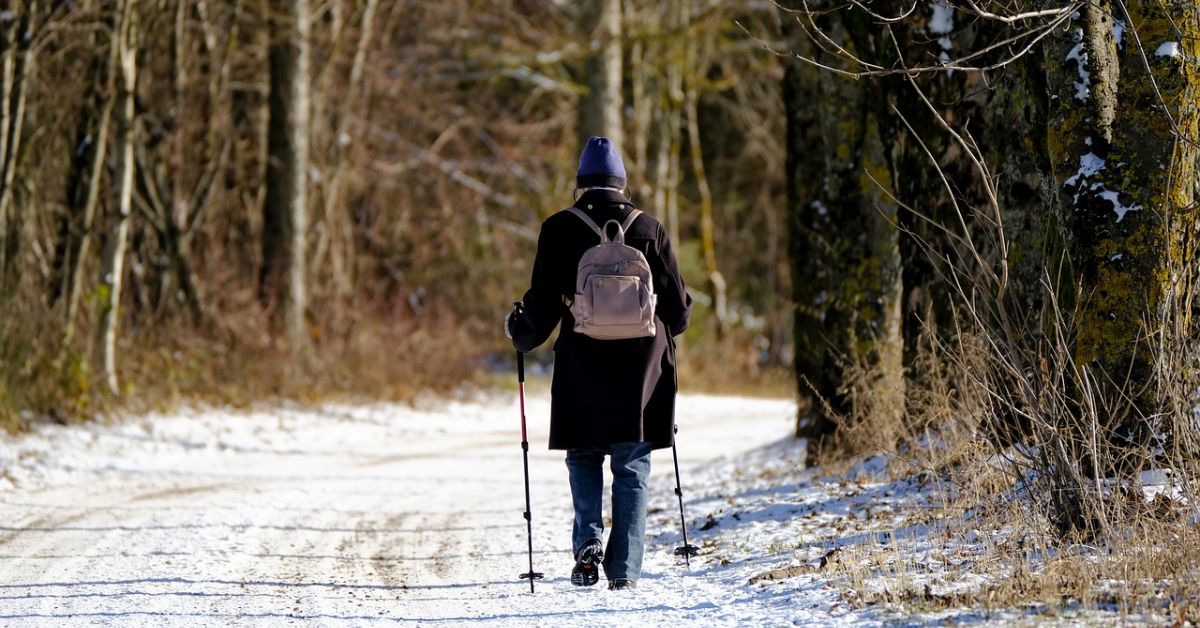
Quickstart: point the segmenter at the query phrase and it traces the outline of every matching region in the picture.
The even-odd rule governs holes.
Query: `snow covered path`
[[[603,585],[582,589],[569,585],[570,496],[561,452],[545,451],[549,399],[529,400],[535,568],[547,574],[534,596],[516,575],[527,570],[516,399],[494,397],[475,402],[452,402],[419,408],[385,405],[248,413],[209,411],[170,416],[148,416],[113,425],[40,426],[32,434],[0,442],[0,625],[369,625],[377,623],[524,625],[673,625],[695,623],[734,625],[829,622],[837,593],[824,587],[764,589],[746,582],[761,565],[731,568],[713,543],[750,543],[747,552],[759,552],[756,525],[694,533],[706,550],[687,572],[670,551],[680,541],[669,450],[655,452],[645,572],[636,592],[608,592]],[[720,509],[724,488],[742,468],[741,453],[776,449],[765,458],[794,470],[802,461],[802,448],[776,442],[787,437],[795,408],[787,401],[683,396],[679,410],[681,462],[693,526]],[[854,613],[837,613],[841,621],[852,621]]]

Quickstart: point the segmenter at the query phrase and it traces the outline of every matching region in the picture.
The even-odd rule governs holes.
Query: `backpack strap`
[[[634,221],[643,213],[641,210],[634,208],[621,226],[622,235],[628,231]]]
[[[602,242],[606,240],[606,237],[602,229],[584,212],[576,207],[572,206],[567,208],[567,211],[577,216],[588,225],[588,227],[600,237]]]
[[[567,211],[577,216],[587,224],[600,238],[602,243],[606,243],[612,241],[623,243],[625,234],[631,226],[634,221],[644,212],[634,207],[623,223],[612,220],[608,221],[602,229],[591,217],[577,207],[567,207]],[[607,234],[607,228],[609,223],[618,225],[618,237],[611,241]]]

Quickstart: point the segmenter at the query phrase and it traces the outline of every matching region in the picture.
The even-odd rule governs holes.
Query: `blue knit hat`
[[[626,185],[626,171],[621,157],[610,139],[606,137],[591,137],[582,152],[577,173],[577,188],[600,187],[609,187],[624,189]]]

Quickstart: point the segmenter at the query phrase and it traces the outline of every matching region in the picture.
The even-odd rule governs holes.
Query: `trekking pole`
[[[534,592],[534,580],[543,579],[544,575],[533,570],[533,556],[531,510],[528,454],[529,450],[526,427],[524,386],[525,378],[523,353],[517,350],[517,359],[521,421],[521,444],[523,452],[525,499],[524,517],[527,523],[529,569],[527,573],[520,574],[520,578],[529,580],[531,594]]]
[[[680,480],[680,476],[677,449],[674,437],[672,443],[672,449],[676,482],[675,494],[678,496],[683,541],[683,545],[674,549],[674,555],[684,557],[687,567],[690,568],[690,557],[697,555],[699,552],[699,547],[689,544],[687,535],[686,524],[686,518],[684,513],[683,496]],[[678,430],[678,426],[674,426],[674,432],[677,436]]]

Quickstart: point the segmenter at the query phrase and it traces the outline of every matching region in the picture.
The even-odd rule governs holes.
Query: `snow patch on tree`
[[[936,0],[930,4],[931,14],[928,25],[928,30],[934,34],[941,35],[937,40],[943,52],[939,55],[942,64],[948,63],[950,59],[948,52],[954,48],[949,35],[954,30],[954,23],[953,8],[948,5],[945,0]]]
[[[1138,205],[1124,205],[1119,199],[1119,193],[1105,189],[1099,192],[1099,196],[1107,200],[1112,204],[1114,212],[1117,214],[1117,223],[1121,222],[1128,212],[1139,211],[1144,208]]]
[[[1076,91],[1075,96],[1078,100],[1085,101],[1088,99],[1090,92],[1090,74],[1087,67],[1089,57],[1084,45],[1082,29],[1076,29],[1075,34],[1078,43],[1067,53],[1066,60],[1076,62],[1078,69],[1080,80],[1074,84]]]
[[[1173,41],[1169,41],[1161,44],[1157,49],[1154,56],[1161,57],[1165,57],[1176,58],[1181,56],[1180,43]]]
[[[1076,174],[1066,180],[1065,183],[1068,186],[1078,186],[1082,180],[1088,179],[1105,168],[1106,164],[1105,160],[1090,152],[1080,157],[1080,166]]]
[[[1125,205],[1120,201],[1118,192],[1111,191],[1100,181],[1089,182],[1094,176],[1106,168],[1106,160],[1090,152],[1080,157],[1080,165],[1076,173],[1064,181],[1064,187],[1077,188],[1073,199],[1077,204],[1082,193],[1086,190],[1096,193],[1098,197],[1109,201],[1117,215],[1117,223],[1121,222],[1127,213],[1133,211],[1140,211],[1143,207],[1136,205]],[[1093,144],[1092,140],[1089,136],[1084,143],[1089,146]]]
[[[935,0],[930,6],[932,12],[928,26],[929,31],[936,34],[947,34],[953,31],[954,25],[953,9],[947,4],[945,0]]]

